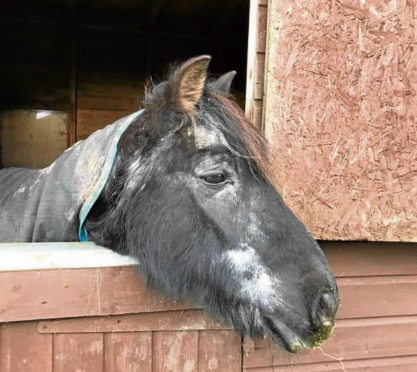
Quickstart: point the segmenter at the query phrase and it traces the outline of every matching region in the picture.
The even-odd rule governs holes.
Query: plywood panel
[[[370,0],[356,3],[325,1],[316,3],[296,0],[270,0],[269,14],[265,112],[266,116],[266,135],[275,145],[277,183],[286,203],[307,226],[316,238],[330,240],[411,241],[417,241],[417,205],[414,200],[417,190],[416,146],[415,125],[417,114],[414,98],[416,91],[416,52],[409,42],[415,39],[414,30],[417,26],[414,16],[414,5],[404,1],[388,1],[381,3]]]
[[[119,119],[129,115],[136,110],[128,111],[124,111],[100,110],[79,109],[77,112],[77,141],[87,138],[90,135],[97,130],[101,129],[108,125],[113,123]]]
[[[39,334],[37,331],[37,322],[22,322],[18,323],[0,324],[0,372],[52,372],[52,334]]]
[[[242,337],[234,331],[199,331],[199,344],[198,367],[198,372],[241,372],[242,350]]]
[[[4,167],[12,167],[10,166],[43,168],[48,166],[68,147],[68,122],[67,113],[58,111],[26,110],[13,110],[0,113],[0,161]]]
[[[133,333],[108,333],[104,335],[105,345],[105,362],[104,372],[152,372],[152,332],[135,332]]]
[[[59,334],[54,336],[54,353],[53,357],[54,365],[54,372],[84,371],[93,372],[103,372],[104,363],[103,346],[103,334],[99,333],[93,333],[89,334]]]
[[[168,332],[157,332],[153,333],[153,372],[175,372],[179,371],[190,372],[197,372],[198,368],[198,331],[183,331],[179,332],[172,331]]]
[[[344,361],[375,358],[403,356],[415,355],[417,348],[417,315],[408,317],[384,318],[367,319],[341,320],[336,322],[336,329],[323,348],[325,353],[337,358],[343,358]],[[270,345],[268,340],[260,340],[255,342],[255,351],[243,356],[243,363],[245,368],[266,367],[275,365],[280,366],[298,364],[318,363],[335,361],[318,350],[304,351],[295,355],[291,355]]]
[[[133,313],[182,309],[186,308],[191,309],[196,306],[185,302],[174,302],[146,288],[144,282],[140,279],[135,267],[113,267],[106,268],[70,270],[71,269],[35,271],[9,272],[0,272],[0,286],[3,294],[0,298],[0,322],[36,319],[44,319]]]

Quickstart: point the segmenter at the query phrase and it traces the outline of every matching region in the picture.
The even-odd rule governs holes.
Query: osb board
[[[1,162],[0,166],[9,167],[13,166],[26,167],[43,168],[50,165],[67,147],[68,141],[68,130],[67,113],[59,111],[27,110],[11,110],[0,113],[0,158]]]
[[[266,135],[273,143],[276,155],[275,164],[278,185],[287,204],[318,239],[332,240],[417,241],[417,107],[416,103],[417,75],[417,49],[415,43],[414,3],[403,0],[393,1],[367,0],[363,1],[323,0],[316,2],[297,0],[270,0],[267,57],[266,67],[267,81],[265,108],[266,118]]]

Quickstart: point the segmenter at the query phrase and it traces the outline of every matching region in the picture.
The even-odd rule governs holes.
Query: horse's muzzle
[[[313,349],[323,345],[331,334],[334,328],[335,317],[339,304],[338,290],[334,279],[331,280],[332,287],[320,289],[316,294],[309,309],[309,318],[305,321],[311,325],[307,328],[301,329],[295,329],[282,319],[278,314],[274,315],[271,314],[263,316],[262,321],[265,333],[271,338],[273,342],[282,348],[292,353],[296,353],[301,349]]]

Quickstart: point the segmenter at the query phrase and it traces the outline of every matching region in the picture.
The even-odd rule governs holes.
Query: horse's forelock
[[[270,160],[270,150],[268,142],[258,129],[254,127],[246,117],[240,107],[229,96],[219,92],[210,92],[205,105],[203,103],[201,109],[204,112],[199,114],[204,116],[204,114],[217,116],[216,120],[209,120],[206,125],[216,125],[216,130],[220,130],[228,142],[228,146],[235,154],[244,158],[248,158],[248,161],[268,179],[272,181],[272,168]]]

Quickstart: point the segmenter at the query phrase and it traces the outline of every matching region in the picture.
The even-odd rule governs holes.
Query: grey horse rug
[[[85,140],[78,142],[59,156],[50,166],[42,170],[23,168],[6,168],[0,170],[0,242],[26,242],[83,241],[87,239],[87,234],[83,225],[88,213],[104,187],[111,172],[117,150],[117,145],[121,136],[131,123],[142,112],[140,111],[123,118],[101,130],[95,132]]]

